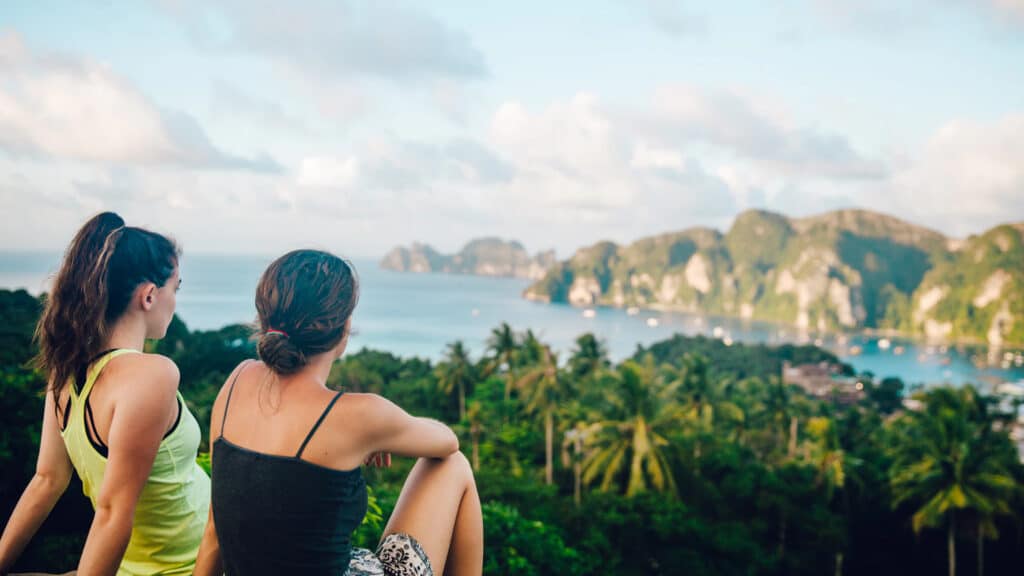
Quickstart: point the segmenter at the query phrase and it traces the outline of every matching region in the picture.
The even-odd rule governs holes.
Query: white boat
[[[646,324],[647,326],[652,328],[660,326],[659,325],[659,320],[656,318],[651,317],[646,320]]]
[[[891,341],[887,338],[883,338],[878,340],[877,345],[880,350],[886,350],[890,349],[891,345]]]
[[[640,310],[638,307],[632,306],[626,309],[627,316],[628,315],[633,316],[638,314]]]
[[[996,386],[995,391],[997,394],[1020,397],[1024,397],[1024,381],[1014,383],[1006,382]]]
[[[724,345],[728,347],[728,346],[732,346],[734,342],[732,338],[731,337],[727,335],[722,340]]]
[[[593,309],[588,309],[590,308],[583,310],[582,315],[585,318],[592,318],[596,317],[596,311]]]
[[[720,326],[715,326],[712,331],[713,336],[716,338],[722,338],[722,337],[724,333],[724,329]]]

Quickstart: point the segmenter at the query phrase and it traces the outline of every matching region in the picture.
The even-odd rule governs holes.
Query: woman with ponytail
[[[169,238],[143,229],[127,226],[119,215],[108,212],[92,217],[75,236],[65,255],[35,332],[39,348],[36,364],[49,377],[36,473],[24,491],[0,538],[0,574],[5,574],[66,489],[74,468],[96,512],[78,565],[78,575],[191,574],[208,514],[210,481],[195,462],[201,430],[178,392],[179,374],[174,362],[160,355],[142,353],[145,340],[163,338],[174,313],[178,286],[178,249]]]
[[[325,386],[332,365],[345,351],[359,294],[358,280],[350,263],[323,251],[299,250],[284,255],[270,265],[258,283],[256,298],[259,326],[258,361],[245,361],[230,375],[211,410],[212,509],[195,571],[196,576],[328,575],[379,576],[481,575],[483,564],[483,528],[480,503],[470,465],[459,450],[457,436],[444,423],[412,416],[380,395],[336,392]],[[360,466],[390,466],[392,453],[417,458],[375,553],[351,546],[351,536],[367,512],[367,492]]]

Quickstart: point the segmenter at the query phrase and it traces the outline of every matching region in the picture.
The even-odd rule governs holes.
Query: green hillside
[[[766,211],[752,210],[740,214],[726,234],[702,227],[645,238],[624,247],[605,241],[583,249],[551,270],[523,293],[529,299],[578,305],[632,306],[725,315],[782,322],[813,330],[876,328],[897,330],[941,338],[985,340],[998,344],[1024,342],[1022,226],[1005,225],[959,243],[940,233],[884,214],[861,210],[843,210],[797,219]]]

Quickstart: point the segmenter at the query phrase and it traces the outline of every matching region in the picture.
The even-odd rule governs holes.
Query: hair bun
[[[257,351],[260,358],[266,365],[276,373],[284,375],[295,373],[307,364],[307,358],[300,349],[291,339],[277,332],[272,332],[261,335],[257,347]]]

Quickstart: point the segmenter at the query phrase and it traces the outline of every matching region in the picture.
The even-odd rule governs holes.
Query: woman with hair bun
[[[414,417],[379,395],[336,392],[325,387],[332,363],[344,354],[359,293],[358,279],[350,263],[323,251],[299,250],[284,255],[270,265],[259,281],[256,296],[259,325],[258,361],[245,361],[229,376],[214,405],[211,418],[213,480],[211,513],[194,573],[204,576],[218,574],[253,576],[285,574],[322,575],[481,575],[483,560],[483,530],[480,504],[472,472],[452,430],[438,421]],[[350,538],[367,511],[367,495],[361,465],[389,466],[392,453],[418,458],[404,486],[376,553],[351,547]]]
[[[178,270],[179,249],[169,238],[140,228],[128,227],[119,215],[107,211],[92,218],[79,231],[68,248],[36,329],[39,351],[35,364],[49,377],[36,473],[25,489],[0,538],[0,573],[5,575],[68,486],[74,468],[96,512],[78,565],[78,575],[191,574],[208,515],[210,480],[195,461],[202,433],[178,391],[179,373],[174,363],[164,356],[142,353],[145,340],[163,338],[174,313],[180,280]]]

